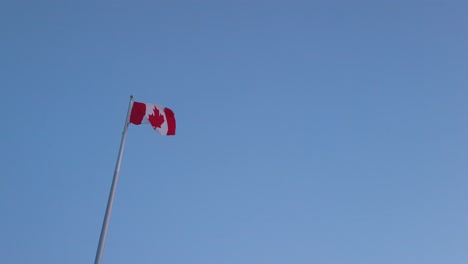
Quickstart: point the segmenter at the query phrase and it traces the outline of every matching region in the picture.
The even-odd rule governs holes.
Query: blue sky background
[[[2,263],[93,263],[130,94],[138,101],[166,105],[174,110],[179,124],[176,137],[161,137],[148,126],[130,126],[104,256],[104,263],[236,264],[283,263],[361,264],[468,263],[468,101],[468,1],[69,1],[7,1],[0,2],[0,64],[3,123],[0,140],[0,259]]]

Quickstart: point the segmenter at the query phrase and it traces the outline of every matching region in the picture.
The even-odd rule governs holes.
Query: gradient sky
[[[0,259],[1,263],[93,264],[130,94],[138,101],[166,105],[175,111],[178,127],[176,137],[161,137],[148,126],[130,126],[105,250],[103,263],[232,264],[311,264],[363,264],[468,263],[468,1],[255,1],[5,1],[0,1],[0,80],[3,120],[0,141]]]

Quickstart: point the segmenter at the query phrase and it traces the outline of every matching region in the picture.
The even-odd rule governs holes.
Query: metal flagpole
[[[115,189],[117,184],[123,152],[126,139],[126,136],[128,128],[131,110],[133,103],[133,96],[130,96],[130,99],[127,116],[126,118],[123,132],[119,151],[115,169],[112,183],[110,191],[106,210],[101,231],[100,236],[99,242],[95,259],[95,264],[101,264],[102,260],[104,246],[105,242],[112,209],[115,192]]]

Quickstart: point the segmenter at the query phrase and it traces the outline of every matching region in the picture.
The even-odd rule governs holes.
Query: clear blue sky
[[[0,141],[0,262],[5,263],[81,264],[93,263],[130,94],[138,101],[166,105],[174,110],[178,124],[176,137],[161,137],[148,126],[130,126],[104,256],[104,263],[233,264],[285,263],[358,264],[468,263],[468,1],[65,1],[4,1],[0,2],[0,74],[2,125]]]

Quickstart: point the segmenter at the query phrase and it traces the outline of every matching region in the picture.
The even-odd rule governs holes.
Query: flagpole
[[[115,191],[118,179],[122,157],[128,128],[131,110],[133,103],[133,96],[131,95],[123,132],[119,151],[112,182],[107,205],[105,215],[103,222],[98,246],[95,259],[95,264],[101,264],[102,260],[103,253],[107,232],[114,199]]]

